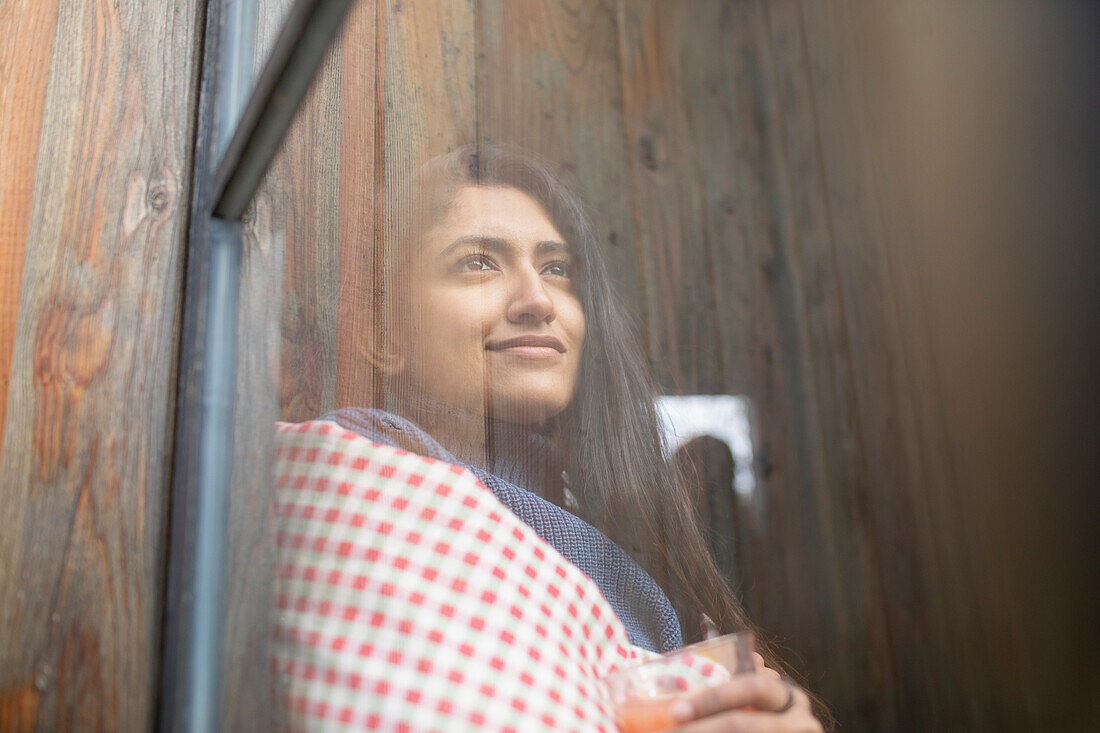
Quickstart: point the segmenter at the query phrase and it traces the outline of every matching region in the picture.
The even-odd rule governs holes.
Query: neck
[[[491,441],[488,435],[487,423],[482,417],[443,415],[437,413],[421,414],[417,420],[418,424],[463,463],[479,466],[484,466],[488,463]]]
[[[490,442],[488,426],[483,413],[461,410],[419,395],[415,398],[398,400],[398,412],[412,420],[463,463],[480,466],[485,466]]]
[[[414,399],[400,399],[396,411],[412,420],[462,463],[479,467],[557,503],[561,501],[562,472],[565,467],[557,442],[536,427],[486,417],[484,411],[476,412],[458,409],[419,395]]]

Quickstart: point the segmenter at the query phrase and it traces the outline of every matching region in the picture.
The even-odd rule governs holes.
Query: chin
[[[562,399],[542,398],[538,395],[528,392],[521,395],[495,395],[492,401],[494,418],[508,422],[528,426],[537,426],[545,424],[562,413],[568,405],[568,401]]]

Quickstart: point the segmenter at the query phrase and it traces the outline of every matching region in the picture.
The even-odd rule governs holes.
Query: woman
[[[665,459],[654,401],[655,391],[623,310],[616,304],[597,244],[576,200],[543,166],[516,152],[497,148],[465,149],[431,160],[396,205],[404,225],[386,269],[387,312],[384,338],[374,349],[375,365],[386,380],[390,411],[345,408],[327,417],[377,441],[469,467],[506,506],[597,583],[636,645],[663,652],[699,637],[704,615],[725,633],[750,626],[708,551],[679,477]],[[685,730],[820,730],[806,695],[768,668],[758,674],[743,676],[679,706]]]

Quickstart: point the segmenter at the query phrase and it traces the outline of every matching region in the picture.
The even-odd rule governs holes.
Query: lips
[[[562,342],[553,336],[544,336],[526,335],[488,343],[485,349],[493,351],[502,351],[512,349],[553,349],[561,353],[565,353],[565,348]]]

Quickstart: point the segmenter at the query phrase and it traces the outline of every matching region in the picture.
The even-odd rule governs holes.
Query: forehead
[[[455,194],[444,218],[428,230],[425,243],[429,249],[438,251],[450,244],[456,237],[474,234],[503,239],[518,244],[529,244],[545,241],[565,241],[540,204],[528,194],[516,188],[488,186],[464,186]]]

